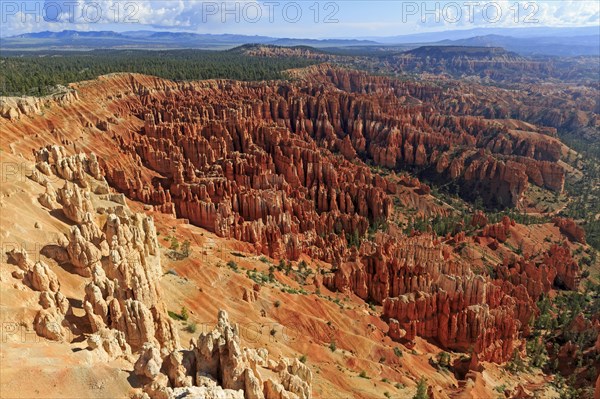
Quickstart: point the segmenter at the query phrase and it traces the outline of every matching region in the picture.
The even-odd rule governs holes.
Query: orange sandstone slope
[[[518,205],[528,184],[561,192],[566,174],[560,163],[563,145],[542,129],[523,123],[513,126],[479,117],[459,116],[450,110],[448,93],[425,84],[396,81],[349,71],[319,67],[306,70],[293,82],[247,83],[224,81],[176,83],[142,75],[118,74],[72,85],[72,91],[56,99],[3,101],[1,122],[3,160],[12,165],[3,205],[3,234],[26,246],[30,229],[4,216],[28,197],[42,196],[22,210],[24,221],[33,216],[53,225],[58,235],[67,233],[80,204],[62,204],[49,213],[39,211],[53,203],[52,192],[34,187],[28,178],[33,169],[59,176],[60,188],[68,179],[78,185],[89,178],[63,172],[72,168],[70,154],[97,154],[93,177],[133,200],[131,208],[154,215],[162,261],[162,299],[147,299],[145,307],[177,311],[186,306],[195,322],[214,324],[217,309],[228,309],[231,319],[249,327],[240,335],[245,347],[268,347],[271,353],[291,357],[305,355],[313,374],[312,393],[315,397],[404,397],[412,395],[416,378],[427,375],[433,397],[492,397],[495,384],[549,390],[539,376],[517,377],[501,373],[495,364],[507,361],[517,351],[525,354],[523,341],[540,295],[557,288],[577,289],[580,271],[570,252],[582,239],[568,222],[523,227],[506,218],[497,224],[489,223],[484,215],[475,214],[469,226],[459,225],[444,238],[431,233],[403,235],[402,226],[410,216],[448,216],[453,212],[451,204],[440,203],[418,179],[393,173],[383,176],[377,167],[413,170],[433,180],[454,179],[465,194],[475,193],[491,204]],[[41,255],[77,304],[84,299],[78,287],[94,274],[93,265],[63,259],[47,252]],[[66,329],[62,345],[47,357],[67,358],[67,350],[96,332],[87,323]],[[14,299],[28,290],[3,273],[2,295]],[[433,357],[442,349],[451,352],[451,374],[438,373]],[[130,348],[110,361],[132,362],[143,342],[132,343],[124,334]],[[192,255],[180,261],[179,252],[166,247],[189,240]],[[176,339],[160,332],[156,345],[177,349]],[[101,236],[90,236],[90,250],[102,253]],[[152,320],[170,331],[162,321],[166,311],[155,310]],[[175,322],[182,343],[194,335]],[[79,303],[75,314],[98,315]],[[127,286],[127,275],[116,274],[112,278]],[[183,381],[171,377],[167,385],[176,388]],[[551,244],[545,236],[561,241],[568,235],[564,245]],[[36,300],[31,298],[25,307],[35,313]],[[64,145],[64,149],[37,150],[48,145]],[[90,213],[106,212],[106,207],[88,207]],[[98,213],[98,228],[108,221]],[[164,359],[177,359],[163,350]],[[73,266],[81,277],[72,277]]]

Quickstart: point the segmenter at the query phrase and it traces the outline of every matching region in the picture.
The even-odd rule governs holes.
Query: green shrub
[[[189,315],[188,310],[184,307],[182,307],[180,314],[182,320],[187,321],[189,317]]]
[[[186,327],[185,330],[190,333],[196,333],[197,329],[197,324],[195,322],[191,322],[193,323],[189,323]]]
[[[285,260],[281,259],[277,267],[278,272],[279,271],[283,271],[286,267],[286,263]]]
[[[505,368],[510,371],[513,372],[518,372],[525,371],[526,367],[526,366],[517,349],[515,349],[513,353],[512,359],[506,364]]]
[[[180,245],[176,237],[171,237],[170,248],[171,250],[176,251],[179,249],[179,245]]]
[[[232,260],[231,260],[227,262],[227,266],[234,271],[237,272],[239,268],[236,262]]]
[[[181,316],[178,314],[172,311],[168,311],[168,314],[172,319],[177,320],[183,320]]]
[[[428,399],[428,393],[427,395],[428,386],[425,378],[421,376],[421,378],[417,384],[417,391],[413,397],[413,399]]]
[[[335,342],[332,341],[329,345],[329,350],[330,348],[331,352],[335,352],[337,347],[336,346]]]
[[[448,353],[443,351],[444,352],[440,352],[437,356],[438,364],[440,367],[447,368],[450,366],[451,357],[450,356]]]
[[[190,256],[191,252],[191,248],[190,250],[191,244],[189,240],[185,240],[182,246],[182,250],[181,252],[182,256],[186,258]]]

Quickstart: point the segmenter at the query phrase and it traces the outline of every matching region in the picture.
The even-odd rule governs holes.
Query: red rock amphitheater
[[[6,101],[2,106],[2,152],[9,161],[28,167],[23,182],[8,182],[3,189],[3,206],[15,206],[17,217],[32,223],[30,230],[18,231],[11,216],[2,214],[4,237],[22,244],[33,238],[45,243],[40,256],[12,250],[2,276],[3,294],[27,302],[32,310],[21,320],[50,340],[51,356],[89,365],[101,358],[131,372],[131,380],[103,365],[102,372],[116,383],[104,394],[159,398],[188,393],[214,397],[275,398],[381,397],[388,390],[396,397],[412,397],[417,379],[424,374],[430,380],[430,398],[493,398],[495,386],[506,380],[515,394],[542,382],[539,374],[525,381],[504,377],[498,365],[526,352],[525,341],[540,298],[557,288],[577,290],[581,271],[571,252],[586,239],[573,221],[561,219],[535,227],[521,225],[507,217],[493,224],[480,211],[445,237],[430,232],[406,232],[400,227],[409,219],[402,209],[414,209],[414,216],[449,216],[453,208],[436,200],[428,186],[413,175],[436,181],[455,181],[463,195],[497,207],[520,206],[530,185],[561,193],[566,172],[561,162],[564,146],[550,130],[517,121],[508,123],[479,116],[478,99],[428,84],[394,80],[326,66],[295,71],[295,80],[265,84],[222,81],[178,83],[142,75],[117,74],[74,85],[62,98]],[[281,259],[293,261],[292,272],[309,263],[314,270],[304,286],[280,269],[270,270],[279,282],[262,287],[223,266],[233,258],[248,271],[268,272],[261,255],[278,264]],[[275,332],[250,342],[233,323],[249,321],[275,322],[298,331],[293,340],[278,340]],[[172,234],[191,241],[195,256],[184,262],[166,259],[163,237]],[[198,336],[181,327],[167,313],[186,306],[198,321],[210,320],[211,328]],[[452,352],[453,367],[463,373],[436,374],[429,358],[443,350]],[[34,219],[61,238],[50,246],[45,230],[33,229]],[[69,349],[85,338],[88,343],[76,352]],[[385,381],[396,381],[406,387],[401,391]],[[394,356],[394,347],[403,348],[404,357]],[[78,352],[98,354],[84,361]],[[458,383],[470,372],[471,384]],[[307,354],[307,365],[293,358]],[[356,378],[362,370],[372,379]],[[339,349],[326,349],[333,341]],[[308,295],[292,293],[308,289]]]

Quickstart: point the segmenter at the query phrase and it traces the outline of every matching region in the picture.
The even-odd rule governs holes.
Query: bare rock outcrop
[[[45,182],[45,190],[44,194],[40,195],[39,200],[40,204],[47,208],[51,210],[58,209],[60,208],[60,204],[57,202],[58,194],[50,182]]]
[[[18,249],[19,248],[14,248],[7,252],[9,262],[10,262],[18,266],[22,271],[27,272],[31,271],[34,265],[34,262],[30,260],[27,252],[24,248]]]
[[[27,285],[32,289],[40,292],[39,299],[39,304],[42,309],[37,312],[33,322],[33,327],[38,335],[54,341],[68,341],[70,338],[70,333],[65,316],[72,314],[71,306],[68,300],[60,291],[60,283],[57,276],[46,263],[39,261],[34,263],[29,258],[27,252],[23,249],[13,249],[8,252],[9,260],[16,264],[20,269],[20,273],[13,273],[13,276],[23,279],[23,283]]]
[[[89,191],[80,188],[76,185],[67,181],[64,187],[58,191],[58,202],[62,205],[62,209],[66,217],[70,220],[76,223],[83,223],[85,219],[85,214],[95,212],[95,209],[91,201]]]
[[[218,323],[214,330],[199,335],[188,350],[177,349],[162,358],[157,348],[149,344],[145,346],[135,366],[135,373],[151,380],[143,390],[152,398],[173,397],[180,392],[201,392],[208,397],[226,397],[252,399],[264,398],[268,399],[291,398],[308,399],[312,397],[311,389],[312,375],[310,370],[296,359],[281,359],[277,361],[270,359],[267,350],[241,349],[238,325],[231,325],[226,312],[219,310]]]
[[[565,234],[570,239],[576,242],[584,244],[586,243],[585,236],[585,232],[583,228],[578,225],[573,219],[567,218],[562,218],[558,217],[553,219],[553,223],[560,229],[561,233]]]
[[[364,239],[372,228],[387,223],[394,212],[393,193],[404,203],[418,203],[429,196],[430,188],[416,179],[397,176],[400,169],[421,171],[433,180],[454,181],[461,195],[471,199],[481,197],[486,204],[502,207],[517,206],[530,183],[558,192],[563,189],[565,172],[559,162],[563,147],[540,128],[495,120],[508,117],[502,109],[486,115],[473,96],[458,96],[423,82],[405,82],[322,65],[297,82],[253,83],[215,81],[173,86],[173,90],[156,92],[142,87],[127,107],[144,125],[126,132],[113,130],[107,120],[92,122],[111,136],[110,156],[67,155],[64,148],[50,146],[36,153],[37,171],[32,179],[41,182],[54,174],[68,182],[54,194],[49,187],[39,201],[50,208],[59,203],[66,218],[75,223],[64,247],[76,272],[91,279],[85,290],[84,310],[95,334],[115,330],[133,351],[142,349],[144,357],[135,371],[151,380],[145,392],[158,397],[209,386],[254,397],[310,397],[310,379],[299,364],[265,361],[265,354],[240,349],[236,330],[222,313],[217,327],[186,350],[179,349],[175,331],[162,303],[159,285],[161,270],[155,229],[152,220],[127,209],[124,198],[109,193],[104,181],[125,195],[225,237],[250,243],[256,252],[276,258],[298,259],[303,253],[336,266],[322,278],[326,287],[351,293],[383,306],[390,337],[411,341],[416,335],[438,341],[445,347],[465,351],[472,347],[476,360],[504,362],[528,333],[528,321],[536,311],[535,302],[552,287],[576,288],[579,270],[566,249],[556,246],[544,261],[498,264],[493,275],[478,276],[444,239],[429,233],[375,234],[372,240]],[[492,224],[482,214],[475,214],[471,224],[497,248],[509,238],[515,223],[507,218]],[[120,204],[106,209],[99,218],[93,205],[102,191],[102,200]],[[276,373],[277,378],[262,380],[261,367]],[[466,241],[465,233],[452,237],[455,243]],[[246,291],[245,300],[256,300],[256,292]],[[375,173],[374,168],[386,168],[385,173]]]
[[[48,291],[56,293],[60,290],[60,284],[56,275],[48,266],[48,265],[42,262],[36,262],[32,269],[28,273],[26,277],[28,280],[32,288],[37,291]]]
[[[125,334],[118,330],[106,328],[101,328],[99,331],[89,336],[87,340],[88,348],[92,350],[95,350],[100,353],[105,360],[111,360],[120,357],[127,357],[131,356],[131,348],[127,342]]]
[[[83,306],[93,335],[89,338],[89,347],[100,352],[105,359],[130,355],[132,351],[143,347],[146,342],[169,351],[178,346],[178,338],[172,322],[162,301],[159,281],[162,274],[157,235],[153,220],[145,215],[131,212],[123,202],[108,213],[103,224],[99,224],[93,198],[97,195],[103,195],[102,200],[110,201],[113,197],[91,192],[93,188],[105,183],[102,170],[95,155],[82,154],[67,156],[64,147],[51,146],[36,152],[37,169],[46,175],[65,179],[66,183],[56,196],[56,202],[61,205],[65,216],[74,223],[65,239],[57,247],[44,251],[47,255],[54,256],[58,263],[68,263],[74,272],[92,280],[86,285]],[[43,263],[31,264],[24,253],[13,251],[10,256],[26,273],[26,277],[34,289],[60,294],[57,276]],[[55,340],[63,339],[67,332],[63,327],[65,311],[59,302],[44,300],[45,307],[36,317],[34,324],[39,334]],[[51,206],[55,198],[49,195],[46,202]]]
[[[70,263],[72,264],[77,273],[85,277],[91,277],[91,268],[96,264],[100,262],[102,258],[102,250],[84,237],[79,226],[76,225],[71,227],[68,237],[66,248]]]
[[[154,345],[150,343],[145,343],[142,349],[139,357],[134,366],[134,370],[137,375],[141,375],[153,380],[159,375],[162,366],[163,360],[161,356],[160,350]]]
[[[494,224],[486,225],[483,229],[481,233],[482,237],[490,237],[496,239],[498,242],[503,243],[507,240],[510,234],[510,230],[512,226],[516,223],[507,216],[504,216],[500,222]]]
[[[33,322],[34,329],[38,335],[53,341],[69,341],[72,337],[65,317],[71,312],[71,308],[67,298],[59,291],[55,293],[49,291],[45,291],[40,294],[40,298],[39,302],[42,308],[36,315]]]

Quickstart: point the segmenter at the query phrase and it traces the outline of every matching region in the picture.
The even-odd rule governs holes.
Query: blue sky
[[[128,0],[0,0],[1,35],[6,36],[46,30],[59,31],[64,29],[129,31],[134,30],[175,30],[199,33],[228,33],[309,38],[387,36],[453,29],[465,29],[483,27],[535,27],[540,26],[563,27],[600,26],[600,1],[519,1],[515,0],[475,1],[466,0],[460,1],[265,1],[246,0],[236,1],[172,0],[148,1]]]

